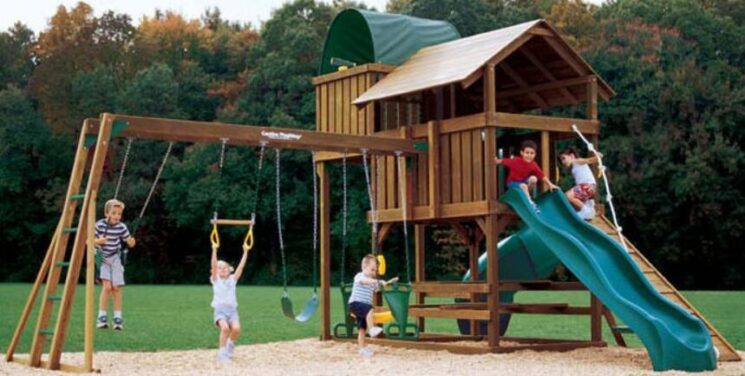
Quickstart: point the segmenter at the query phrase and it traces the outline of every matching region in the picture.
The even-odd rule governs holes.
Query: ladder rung
[[[70,200],[81,200],[85,198],[85,194],[74,194],[70,196]]]
[[[632,329],[627,326],[616,326],[611,328],[612,331],[617,333],[621,333],[632,334],[634,333]]]
[[[43,329],[39,331],[39,334],[46,335],[53,335],[54,333],[54,331],[50,329]]]
[[[78,228],[76,227],[67,227],[63,229],[63,232],[68,233],[72,233],[77,232]]]
[[[62,296],[59,294],[56,294],[48,296],[48,300],[57,301],[61,300]]]
[[[60,267],[66,267],[70,265],[70,262],[62,261],[55,263],[55,266]]]

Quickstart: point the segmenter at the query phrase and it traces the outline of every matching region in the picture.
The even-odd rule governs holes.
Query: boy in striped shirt
[[[103,286],[99,301],[99,313],[97,323],[97,328],[108,328],[107,308],[110,295],[114,301],[114,313],[113,328],[118,331],[123,329],[121,288],[124,284],[124,269],[120,256],[122,241],[126,242],[131,249],[136,243],[125,224],[121,222],[122,213],[125,207],[124,203],[115,199],[106,202],[104,210],[105,218],[95,222],[95,243],[103,257],[100,269],[100,276]]]
[[[373,351],[365,346],[365,336],[367,328],[370,327],[370,337],[376,337],[382,332],[382,328],[373,325],[373,295],[376,289],[398,281],[398,276],[388,281],[384,281],[377,279],[377,261],[374,255],[366,255],[363,259],[361,265],[361,271],[355,275],[351,295],[349,301],[349,311],[355,315],[358,329],[358,337],[359,353],[364,356],[368,357],[373,355]]]

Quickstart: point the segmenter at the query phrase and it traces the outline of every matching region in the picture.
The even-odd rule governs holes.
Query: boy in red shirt
[[[526,140],[522,142],[520,151],[521,157],[515,157],[503,159],[495,158],[495,163],[505,165],[509,170],[506,183],[508,189],[515,187],[522,189],[530,201],[537,214],[541,213],[537,206],[531,199],[530,190],[537,182],[540,178],[551,190],[560,189],[548,179],[534,160],[536,155],[537,146],[536,143],[530,140]]]

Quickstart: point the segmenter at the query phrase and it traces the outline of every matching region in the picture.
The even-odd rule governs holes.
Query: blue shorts
[[[217,326],[219,320],[224,320],[230,325],[232,325],[239,322],[239,317],[238,312],[236,307],[219,307],[214,309],[213,321]]]
[[[529,178],[524,181],[508,181],[507,184],[506,183],[508,189],[513,188],[517,188],[519,189],[521,184],[524,184],[529,186],[529,179],[531,178]]]
[[[361,302],[355,302],[350,302],[349,305],[350,312],[355,315],[358,328],[363,329],[367,329],[367,324],[366,319],[367,315],[373,308],[373,306],[369,304]]]

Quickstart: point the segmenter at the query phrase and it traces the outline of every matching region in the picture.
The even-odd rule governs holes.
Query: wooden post
[[[494,159],[497,155],[497,143],[496,128],[490,126],[494,124],[487,124],[484,145],[484,154],[486,159],[484,165],[484,177],[486,190],[485,197],[489,204],[490,213],[496,209],[498,196],[498,184],[495,164]],[[484,107],[487,114],[487,119],[493,119],[491,114],[496,112],[496,94],[494,82],[495,82],[495,66],[491,64],[486,67],[484,78]]]
[[[603,305],[595,295],[591,293],[590,296],[591,300],[590,304],[591,318],[591,340],[594,342],[602,341],[602,313]]]
[[[598,90],[597,77],[594,76],[590,78],[587,84],[587,109],[586,114],[588,119],[593,120],[597,120],[598,118],[597,102],[598,96]],[[598,133],[589,135],[588,139],[599,151],[599,131],[600,127],[598,125]],[[596,205],[597,215],[605,215],[605,205],[598,198],[600,196],[596,197],[596,202],[600,205]],[[593,175],[597,176],[597,165],[592,165]]]
[[[429,207],[429,216],[433,219],[437,219],[440,214],[440,178],[439,141],[439,123],[435,121],[429,121],[427,124],[427,133],[429,149],[428,150],[428,165]]]
[[[548,131],[541,131],[541,168],[546,176],[550,178],[550,172],[551,174],[550,165],[550,139]],[[543,192],[548,191],[549,187],[545,184],[541,182],[542,190]]]
[[[425,243],[426,225],[414,225],[415,233],[414,231],[415,249],[415,281],[418,283],[425,281]],[[417,320],[417,324],[421,333],[425,331],[425,321],[424,317],[419,317]],[[416,293],[416,304],[425,304],[425,293]]]
[[[87,214],[90,206],[95,204],[91,200],[94,191],[98,191],[109,146],[113,124],[113,115],[104,112],[100,125],[100,129],[85,191],[85,200],[82,205],[78,222],[63,291],[57,316],[57,321],[54,328],[54,332],[49,350],[48,361],[47,365],[49,369],[59,369],[61,356],[71,314],[74,295],[76,290],[83,259],[85,255],[84,251],[86,247],[87,234],[90,226]]]
[[[497,214],[491,214],[486,216],[486,248],[487,256],[487,282],[489,286],[488,305],[489,312],[488,337],[488,346],[491,348],[498,347],[500,342],[499,313],[499,293],[498,258],[497,240],[498,232]]]
[[[471,281],[478,281],[479,279],[478,261],[479,255],[478,251],[481,240],[477,234],[479,234],[478,225],[474,226],[474,236],[468,240],[469,254],[469,268],[471,272]],[[475,320],[470,320],[470,331],[471,335],[480,335],[479,322]],[[473,293],[475,294],[471,294],[471,303],[478,303],[479,294]]]
[[[331,262],[330,247],[330,200],[329,175],[324,162],[321,162],[316,164],[316,172],[319,178],[320,208],[320,270],[321,292],[321,329],[320,340],[331,340],[330,317],[330,266]]]
[[[97,191],[93,191],[90,199],[91,203],[88,210],[88,230],[86,242],[87,251],[86,270],[86,298],[85,309],[84,332],[84,368],[89,372],[93,371],[93,347],[95,318],[94,311],[95,300],[94,291],[95,248],[94,239],[95,233],[96,213]]]

